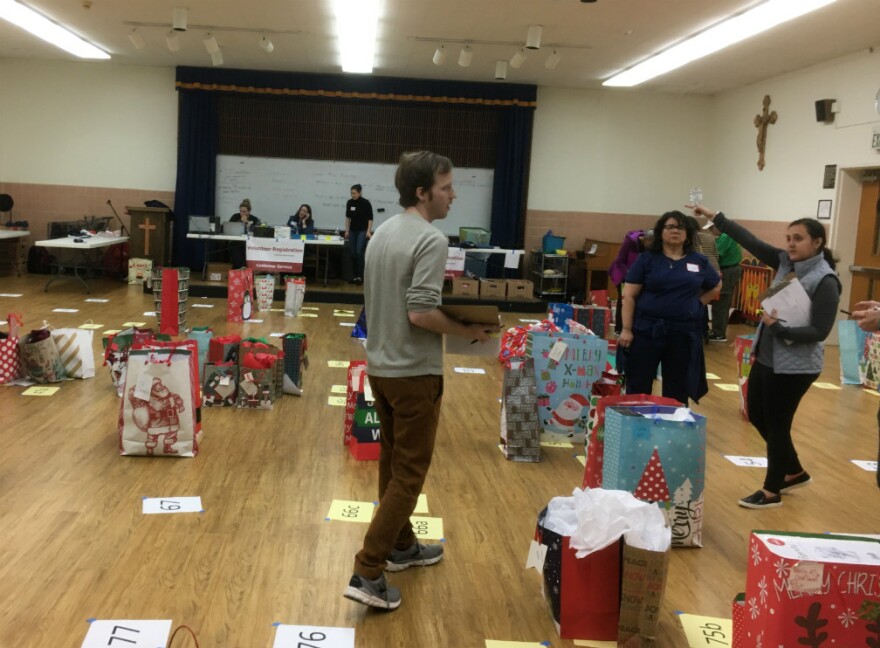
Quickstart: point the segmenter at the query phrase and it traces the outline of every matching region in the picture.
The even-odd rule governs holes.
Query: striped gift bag
[[[82,379],[95,377],[95,362],[93,348],[93,338],[94,332],[90,330],[69,328],[52,329],[51,334],[68,377]]]

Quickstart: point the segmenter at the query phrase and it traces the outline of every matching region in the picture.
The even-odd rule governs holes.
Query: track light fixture
[[[507,75],[507,70],[508,62],[505,60],[497,60],[495,67],[495,80],[505,80]]]
[[[146,45],[145,41],[143,37],[137,29],[138,28],[134,28],[129,32],[128,37],[133,47],[138,50],[143,50]]]
[[[216,39],[210,31],[203,37],[203,43],[205,47],[207,52],[212,55],[219,52],[220,48],[218,43]]]
[[[174,31],[187,31],[187,8],[175,7],[172,12],[172,27]]]
[[[263,34],[260,39],[259,42],[260,47],[268,54],[272,53],[274,49],[274,45],[273,43],[266,34]]]
[[[222,52],[218,47],[217,51],[211,53],[211,57],[213,66],[219,66],[223,64],[223,59]]]
[[[167,33],[165,37],[166,43],[168,50],[172,52],[176,52],[180,50],[180,42],[178,36],[176,32],[172,30]]]
[[[441,44],[436,50],[432,59],[434,64],[438,66],[442,65],[445,61],[446,56],[445,45]]]
[[[460,54],[458,60],[458,65],[462,67],[468,67],[471,63],[473,55],[473,51],[470,47],[466,45],[461,49]]]
[[[535,50],[540,49],[543,26],[539,25],[530,25],[528,29],[526,43],[526,48]]]
[[[545,62],[545,68],[549,70],[554,70],[561,60],[562,59],[555,48],[547,58]]]
[[[515,69],[520,68],[525,61],[527,57],[527,52],[525,48],[520,48],[513,56],[510,61],[510,66]]]

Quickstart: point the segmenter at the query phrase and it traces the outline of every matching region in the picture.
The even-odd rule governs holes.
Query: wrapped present
[[[82,379],[95,377],[95,361],[93,347],[94,330],[63,328],[52,330],[51,334],[68,377]]]
[[[198,421],[199,404],[196,399],[200,389],[193,382],[197,374],[195,354],[190,348],[133,348],[129,354],[129,365],[126,373],[125,396],[121,401],[119,420],[119,449],[121,455],[192,457],[198,455],[201,431]]]
[[[227,311],[226,318],[228,322],[243,322],[251,319],[253,312],[253,296],[254,282],[252,269],[240,269],[238,270],[230,270],[228,274],[227,295]]]
[[[736,356],[740,402],[740,411],[743,417],[748,420],[748,405],[747,401],[748,389],[748,380],[752,363],[753,362],[752,351],[754,340],[754,334],[737,336],[734,342],[734,351]]]
[[[0,384],[10,382],[23,376],[20,351],[20,328],[23,323],[21,315],[11,314],[7,315],[9,333],[0,333]]]
[[[238,367],[234,362],[216,364],[208,362],[204,366],[204,378],[202,394],[202,404],[207,407],[235,406],[237,402],[238,390]]]
[[[880,646],[880,539],[869,537],[766,531],[752,531],[749,542],[749,552],[741,632],[735,634],[741,648],[805,646],[818,648],[822,646]]]
[[[607,342],[595,336],[530,331],[527,336],[526,355],[534,359],[537,387],[537,399],[543,432],[564,436],[583,443],[589,411],[589,400],[593,384],[601,378],[606,365]]]
[[[537,402],[537,389],[533,358],[512,360],[504,372],[502,387],[501,422],[501,440],[503,454],[510,460],[517,462],[539,462],[541,457],[540,437],[542,429],[540,423]]]
[[[605,411],[604,458],[602,465],[602,487],[606,489],[623,490],[634,494],[637,499],[655,503],[666,516],[671,529],[673,546],[702,546],[703,493],[704,489],[706,442],[706,418],[687,409],[663,405],[609,407]]]

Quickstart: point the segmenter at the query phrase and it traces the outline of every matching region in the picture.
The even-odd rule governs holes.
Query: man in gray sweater
[[[465,324],[452,319],[439,310],[448,246],[447,238],[431,223],[446,216],[454,199],[451,160],[428,151],[403,154],[394,178],[404,210],[377,228],[366,251],[364,282],[365,305],[369,335],[366,343],[368,377],[380,423],[379,504],[354,563],[354,573],[343,596],[378,609],[396,609],[400,604],[400,591],[388,585],[383,571],[401,571],[412,566],[427,566],[441,561],[443,554],[442,544],[424,545],[417,541],[409,520],[414,510],[432,458],[443,390],[443,334],[450,334],[485,343],[497,329],[483,324]]]

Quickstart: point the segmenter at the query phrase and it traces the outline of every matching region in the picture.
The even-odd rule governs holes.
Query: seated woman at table
[[[314,221],[310,205],[306,204],[302,204],[294,215],[290,216],[287,222],[287,224],[291,229],[291,235],[314,234]]]
[[[255,226],[261,224],[260,220],[254,215],[251,212],[252,207],[249,199],[246,198],[240,203],[239,212],[231,217],[229,222],[241,222],[245,224],[245,233],[252,231]],[[233,269],[242,268],[246,266],[246,247],[245,243],[238,243],[232,242],[229,249],[230,255],[230,259]]]

